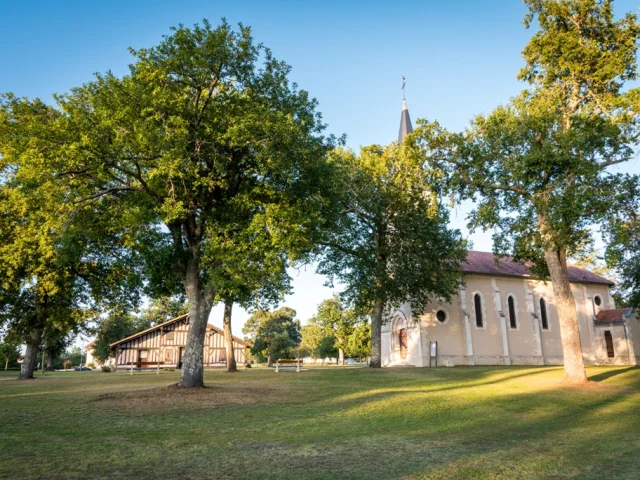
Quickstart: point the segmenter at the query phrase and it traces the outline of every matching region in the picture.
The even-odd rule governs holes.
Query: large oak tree
[[[226,237],[239,229],[268,229],[271,240],[286,250],[302,251],[311,248],[316,231],[324,216],[320,183],[325,176],[326,154],[335,141],[322,135],[325,127],[316,108],[316,101],[288,80],[290,67],[274,58],[269,50],[253,42],[249,28],[241,26],[235,31],[224,21],[215,29],[205,20],[201,26],[177,28],[156,47],[131,51],[135,59],[128,75],[120,78],[108,73],[58,99],[75,139],[68,147],[74,154],[63,169],[73,175],[74,201],[82,204],[107,196],[118,199],[118,206],[131,213],[129,227],[137,233],[136,248],[143,247],[153,285],[161,285],[164,295],[179,287],[189,303],[190,324],[179,386],[203,387],[203,350],[207,321],[217,294],[215,277],[228,260],[215,249],[218,241],[242,241],[246,236]]]
[[[568,277],[567,260],[591,242],[592,228],[617,209],[617,195],[626,182],[623,176],[612,173],[610,167],[629,161],[638,142],[638,89],[624,90],[625,82],[636,78],[636,54],[640,28],[635,15],[628,14],[619,20],[614,19],[611,0],[524,0],[530,9],[524,23],[528,26],[536,19],[540,27],[523,51],[525,65],[519,77],[530,84],[530,89],[488,115],[476,117],[466,132],[454,135],[446,133],[436,124],[424,124],[415,135],[428,158],[446,172],[445,185],[452,192],[478,201],[477,209],[470,215],[470,227],[495,228],[494,251],[531,263],[539,276],[551,278],[558,311],[563,348],[565,380],[576,383],[586,381],[575,303]]]

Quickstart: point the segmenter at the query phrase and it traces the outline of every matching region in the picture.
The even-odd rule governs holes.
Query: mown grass
[[[302,479],[525,478],[637,479],[640,475],[640,368],[588,368],[591,384],[586,387],[563,386],[561,368],[488,367],[436,369],[394,369],[340,368],[332,367],[277,374],[267,369],[253,369],[231,374],[221,371],[207,371],[205,390],[187,391],[166,387],[177,381],[179,372],[122,374],[90,373],[55,373],[27,382],[16,382],[14,373],[0,375],[0,478],[137,478],[197,479],[202,478]]]

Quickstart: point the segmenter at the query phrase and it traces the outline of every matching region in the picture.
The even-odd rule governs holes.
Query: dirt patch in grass
[[[191,406],[203,409],[225,406],[252,405],[258,403],[262,404],[269,403],[288,403],[289,399],[286,390],[263,387],[256,385],[250,387],[232,386],[234,387],[221,386],[186,389],[173,386],[144,390],[113,392],[100,395],[95,399],[102,404],[119,408],[144,409],[160,408],[164,410],[183,410],[185,406]]]

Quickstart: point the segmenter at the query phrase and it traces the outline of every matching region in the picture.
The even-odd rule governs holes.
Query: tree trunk
[[[5,361],[5,369],[3,370],[7,371],[8,370],[9,358],[6,358]]]
[[[189,306],[189,328],[184,353],[182,359],[183,365],[180,379],[178,386],[186,388],[204,388],[203,369],[204,346],[206,334],[206,328],[211,308],[212,292],[201,292],[199,262],[197,258],[192,258],[187,261],[186,271],[183,280]]]
[[[232,311],[233,301],[229,300],[225,302],[223,322],[224,336],[226,350],[227,372],[235,372],[237,371],[233,345],[233,340],[231,324]]]
[[[55,371],[54,364],[54,357],[52,354],[48,354],[47,357],[46,367],[46,371]]]
[[[26,349],[23,362],[21,366],[20,372],[18,380],[33,379],[33,373],[35,369],[43,332],[43,328],[34,327],[30,331],[26,345]]]
[[[268,355],[267,360],[267,366],[269,367],[273,367],[273,362],[271,356],[272,355]]]
[[[569,281],[565,251],[552,249],[545,252],[545,260],[549,270],[557,306],[563,351],[564,377],[565,381],[572,383],[584,383],[588,381],[585,371],[578,324],[578,317],[574,298]]]
[[[371,319],[371,353],[369,366],[373,368],[381,368],[381,332],[383,309],[383,305],[380,300],[376,300],[374,304]]]
[[[338,359],[338,364],[342,366],[346,365],[345,364],[344,351],[342,348],[339,348],[338,351],[339,354]]]

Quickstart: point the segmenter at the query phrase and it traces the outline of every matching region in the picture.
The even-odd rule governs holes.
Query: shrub
[[[102,371],[103,372],[108,373],[112,372],[112,370],[110,366],[107,366],[105,365],[101,367]]]
[[[252,365],[249,363],[248,362],[245,366],[245,368],[252,368]]]
[[[70,360],[66,360],[63,362],[63,366],[65,370],[71,368],[72,366],[72,362]]]

